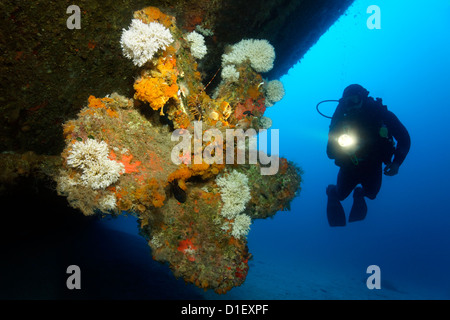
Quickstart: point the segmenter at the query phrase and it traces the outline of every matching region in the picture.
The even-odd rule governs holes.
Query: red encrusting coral
[[[179,242],[178,251],[185,252],[187,250],[195,250],[197,249],[193,244],[191,239],[186,239]]]
[[[187,239],[180,241],[177,250],[185,254],[187,259],[192,262],[196,260],[195,259],[194,254],[197,249],[197,247],[193,245],[192,240],[190,239]]]
[[[235,108],[235,114],[234,114],[236,119],[239,120],[243,119],[246,115],[245,116],[244,112],[248,111],[252,113],[253,115],[258,116],[262,116],[266,110],[264,98],[258,99],[260,100],[255,101],[251,98],[249,98],[243,103],[238,103]]]
[[[132,158],[133,160],[133,155],[129,155],[123,154],[120,160],[117,157],[114,151],[112,150],[111,149],[109,157],[111,160],[115,160],[123,164],[124,166],[125,173],[133,173],[138,172],[140,171],[136,168],[141,165],[141,161],[135,161],[132,165],[131,162]]]

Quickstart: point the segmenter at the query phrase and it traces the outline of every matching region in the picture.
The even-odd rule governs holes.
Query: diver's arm
[[[394,113],[387,111],[385,120],[387,125],[388,129],[397,142],[396,148],[394,152],[394,157],[392,162],[399,167],[403,163],[410,149],[411,142],[409,133],[404,125],[400,121]]]

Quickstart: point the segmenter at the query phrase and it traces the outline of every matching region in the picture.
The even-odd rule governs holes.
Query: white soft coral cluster
[[[219,187],[222,200],[224,204],[221,211],[221,215],[227,219],[234,220],[233,224],[226,222],[221,228],[226,231],[231,227],[232,229],[231,234],[236,238],[245,237],[249,231],[251,223],[251,218],[247,215],[242,213],[245,209],[246,204],[251,198],[250,189],[248,185],[248,178],[246,175],[235,170],[222,177],[217,178],[216,182]]]
[[[222,68],[221,76],[223,80],[233,82],[237,82],[239,79],[240,74],[239,73],[234,65],[227,65]]]
[[[186,40],[190,43],[191,47],[191,53],[195,58],[200,59],[201,59],[206,55],[207,51],[207,47],[206,47],[203,35],[200,34],[195,31],[193,31],[186,36]]]
[[[123,29],[120,42],[122,47],[123,53],[127,58],[132,59],[134,64],[138,66],[142,66],[153,57],[155,53],[161,49],[165,49],[169,44],[173,42],[173,38],[169,29],[168,29],[161,24],[156,22],[151,22],[147,24],[138,19],[133,19],[128,29]]]
[[[245,237],[248,233],[250,229],[251,221],[251,219],[248,215],[244,214],[240,214],[238,215],[237,215],[234,221],[231,234],[236,238],[240,238]]]
[[[279,101],[284,97],[285,93],[284,87],[281,81],[277,80],[273,80],[268,82],[264,86],[266,99],[265,100],[265,105],[269,107],[274,105],[275,103]]]
[[[233,219],[237,215],[244,211],[246,204],[251,198],[250,191],[248,184],[248,177],[244,174],[235,170],[223,176],[216,178],[216,182],[220,189],[221,197],[224,204],[222,208],[221,214],[225,217],[229,219]]]
[[[101,211],[104,212],[114,211],[117,208],[116,197],[113,193],[109,193],[99,199],[99,203],[98,206]]]
[[[122,163],[109,159],[108,156],[109,151],[107,144],[103,141],[99,142],[93,139],[89,139],[84,142],[80,141],[76,141],[69,152],[67,159],[67,165],[72,168],[81,170],[80,180],[82,185],[87,186],[95,190],[99,189],[103,189],[116,182],[124,171],[124,166]],[[77,184],[74,180],[73,184]]]
[[[231,65],[239,65],[249,59],[252,68],[257,72],[268,72],[273,68],[273,64],[275,57],[275,51],[272,45],[267,40],[249,39],[244,39],[232,46],[230,51],[222,55],[222,66]]]

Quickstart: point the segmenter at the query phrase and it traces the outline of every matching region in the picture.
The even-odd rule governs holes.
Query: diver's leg
[[[364,196],[363,188],[359,187],[358,187],[354,189],[353,198],[353,203],[349,216],[349,222],[361,221],[362,220],[366,217],[367,211],[367,205],[365,201]]]
[[[367,175],[364,178],[361,183],[364,196],[372,200],[374,200],[379,192],[382,184],[382,167],[381,163],[376,165],[375,165],[369,170]]]
[[[365,169],[367,169],[364,173],[361,178],[361,183],[362,187],[359,187],[354,190],[353,197],[354,198],[352,208],[349,217],[349,222],[360,221],[366,217],[367,213],[367,205],[365,201],[364,197],[367,197],[372,200],[376,197],[381,187],[382,175],[381,164],[370,167]]]
[[[344,200],[348,196],[355,186],[356,184],[351,173],[346,170],[342,168],[339,171],[337,181],[337,185],[328,185],[326,192],[328,196],[327,207],[327,215],[328,221],[330,226],[345,226],[346,224],[345,212],[340,201]]]
[[[327,217],[330,227],[339,226],[345,226],[346,222],[345,213],[341,203],[340,203],[337,192],[337,189],[335,185],[329,185],[326,190],[328,198],[327,203]]]
[[[342,167],[339,171],[337,178],[337,183],[336,187],[337,195],[340,201],[345,200],[350,194],[359,182],[358,180],[359,176],[356,169],[352,168]]]

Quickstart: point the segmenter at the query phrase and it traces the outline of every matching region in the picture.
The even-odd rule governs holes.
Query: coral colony
[[[279,150],[278,140],[279,134],[277,129],[272,130],[271,149],[272,155],[268,156],[265,152],[267,148],[267,129],[259,129],[259,141],[260,151],[257,150],[257,132],[252,127],[246,130],[240,129],[226,129],[226,139],[222,136],[222,132],[216,128],[211,128],[203,132],[202,127],[202,122],[198,121],[193,121],[193,135],[188,131],[184,129],[177,129],[173,132],[171,137],[172,141],[179,141],[181,136],[182,141],[172,148],[171,159],[174,164],[192,164],[191,152],[192,139],[194,148],[204,152],[198,152],[193,157],[193,164],[200,164],[204,163],[211,164],[224,164],[224,157],[227,164],[244,164],[247,160],[249,164],[258,164],[257,159],[259,155],[259,162],[265,165],[270,165],[260,169],[262,175],[268,175],[277,174],[279,167],[279,159],[277,155]],[[268,117],[263,117],[262,121],[271,121]],[[246,141],[248,144],[248,156],[246,159],[247,149]],[[202,149],[202,145],[206,142],[206,147]],[[235,159],[235,148],[237,153]],[[227,152],[224,156],[224,150]]]
[[[267,40],[245,39],[229,47],[223,55],[220,75],[221,79],[211,96],[206,93],[201,74],[198,70],[198,60],[208,59],[204,36],[210,36],[212,31],[183,33],[176,25],[174,17],[165,14],[153,6],[134,12],[134,18],[128,28],[123,30],[121,41],[123,55],[140,69],[134,84],[134,96],[130,98],[113,93],[105,97],[90,96],[85,107],[79,112],[78,117],[64,123],[65,148],[62,154],[63,164],[57,178],[57,192],[67,198],[70,205],[87,215],[107,215],[132,214],[138,218],[140,232],[148,241],[154,259],[168,264],[175,276],[204,289],[212,289],[222,294],[244,282],[249,269],[248,262],[251,257],[247,245],[247,236],[253,219],[271,217],[278,211],[286,210],[300,188],[301,170],[286,159],[277,156],[277,135],[272,133],[272,155],[266,154],[267,132],[272,120],[264,116],[265,110],[284,97],[283,84],[279,80],[265,81],[260,74],[271,70],[275,57],[274,49]],[[256,152],[256,134],[259,133],[260,150]]]

